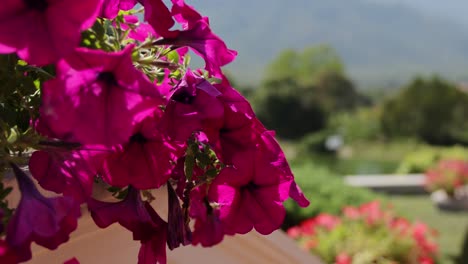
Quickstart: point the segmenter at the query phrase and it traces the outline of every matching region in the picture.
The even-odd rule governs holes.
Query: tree
[[[344,73],[344,67],[337,53],[329,46],[322,45],[307,48],[301,52],[286,50],[280,54],[268,67],[265,79],[257,91],[254,100],[254,105],[260,118],[268,128],[276,130],[279,136],[290,139],[297,139],[308,133],[315,132],[325,128],[328,115],[334,112],[352,109],[358,105],[368,102],[365,98],[357,92],[352,82]]]
[[[445,145],[458,144],[468,144],[468,95],[455,87],[454,85],[437,77],[425,80],[421,78],[417,78],[410,82],[397,96],[386,101],[384,105],[381,121],[383,132],[388,136],[411,136],[419,138],[431,144]]]

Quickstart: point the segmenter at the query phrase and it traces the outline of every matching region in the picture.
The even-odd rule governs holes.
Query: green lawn
[[[419,220],[438,230],[439,234],[438,239],[441,256],[441,264],[455,263],[451,258],[462,255],[462,249],[463,241],[468,234],[468,212],[462,213],[458,213],[442,212],[433,206],[428,196],[415,196],[391,195],[388,199],[395,207],[395,209],[403,215],[414,220]],[[468,262],[460,262],[458,263],[468,264]]]

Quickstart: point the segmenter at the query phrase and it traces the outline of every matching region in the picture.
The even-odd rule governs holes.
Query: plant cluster
[[[235,90],[221,71],[221,67],[233,61],[236,55],[210,28],[209,20],[183,1],[141,0],[82,0],[78,1],[26,0],[4,0],[0,8],[0,51],[2,64],[0,75],[2,82],[0,92],[1,128],[1,169],[12,167],[22,196],[16,208],[10,208],[4,199],[12,189],[1,188],[0,227],[0,262],[7,264],[27,261],[32,258],[31,246],[32,242],[52,250],[69,240],[69,236],[77,227],[81,204],[86,204],[96,224],[102,228],[118,223],[133,233],[133,239],[142,242],[137,263],[166,263],[166,245],[171,250],[182,245],[197,244],[209,247],[220,242],[225,235],[244,234],[254,229],[263,234],[268,234],[279,228],[286,213],[283,202],[291,196],[303,207],[309,204],[297,185],[283,153],[274,137],[257,119],[248,101]],[[150,204],[156,199],[151,190],[167,187],[168,217],[161,216]],[[99,200],[92,196],[96,182],[104,184],[119,201],[113,202]],[[191,69],[189,51],[204,59],[205,69]],[[44,197],[36,187],[35,181],[43,188],[61,195],[54,197]],[[33,180],[18,165],[27,162]]]
[[[468,184],[468,161],[464,160],[454,160],[442,160],[433,167],[426,171],[425,175],[426,179],[425,187],[431,192],[439,190],[443,190],[450,196],[454,196],[456,189]]]
[[[412,223],[404,218],[396,216],[394,212],[387,208],[383,208],[379,202],[375,201],[356,207],[349,206],[344,208],[341,215],[321,214],[305,221],[299,225],[288,229],[288,235],[297,240],[303,248],[318,255],[327,263],[347,264],[384,263],[426,264],[435,263],[437,251],[437,246],[434,242],[435,232],[423,223],[419,222]]]
[[[345,184],[343,179],[324,166],[310,161],[303,165],[293,165],[293,169],[297,184],[299,184],[304,193],[307,198],[313,199],[313,202],[306,208],[300,208],[297,203],[291,200],[285,202],[287,213],[285,220],[282,227],[284,229],[294,226],[305,220],[323,213],[334,214],[339,214],[344,206],[348,205],[357,206],[377,199],[384,200],[384,197],[367,189],[353,187]]]

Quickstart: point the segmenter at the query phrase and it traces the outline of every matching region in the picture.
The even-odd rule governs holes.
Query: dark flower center
[[[114,73],[105,71],[104,72],[100,72],[97,78],[97,81],[101,82],[108,86],[117,86],[117,81],[115,77]]]
[[[27,7],[31,9],[36,10],[40,12],[43,12],[47,9],[49,4],[48,4],[47,0],[23,0]]]
[[[135,133],[137,134],[133,134],[130,138],[130,142],[135,143],[139,143],[143,144],[149,141],[148,140],[148,139],[143,136],[143,134],[139,133]]]
[[[177,92],[173,94],[172,99],[178,102],[185,104],[192,104],[195,98],[195,96],[189,92],[185,90],[180,90]]]
[[[252,192],[258,189],[260,187],[252,181],[250,182],[246,185],[242,187],[242,189]]]

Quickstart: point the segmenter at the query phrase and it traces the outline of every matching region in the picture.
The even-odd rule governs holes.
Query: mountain
[[[229,47],[240,52],[237,60],[227,68],[239,83],[257,83],[262,77],[264,67],[280,52],[286,48],[300,49],[312,45],[327,43],[334,47],[342,57],[352,78],[365,85],[386,82],[401,82],[416,74],[438,73],[459,79],[468,76],[468,27],[430,11],[429,7],[422,9],[412,5],[404,4],[404,0],[296,0],[292,1],[276,0],[244,0],[230,1],[208,0],[186,0],[193,5],[204,15],[209,16],[213,30],[225,40]]]
[[[460,24],[468,28],[468,16],[466,15],[468,8],[468,1],[464,0],[437,1],[425,0],[369,0],[367,1],[382,2],[393,3],[397,3],[413,7],[425,13],[455,22]]]

